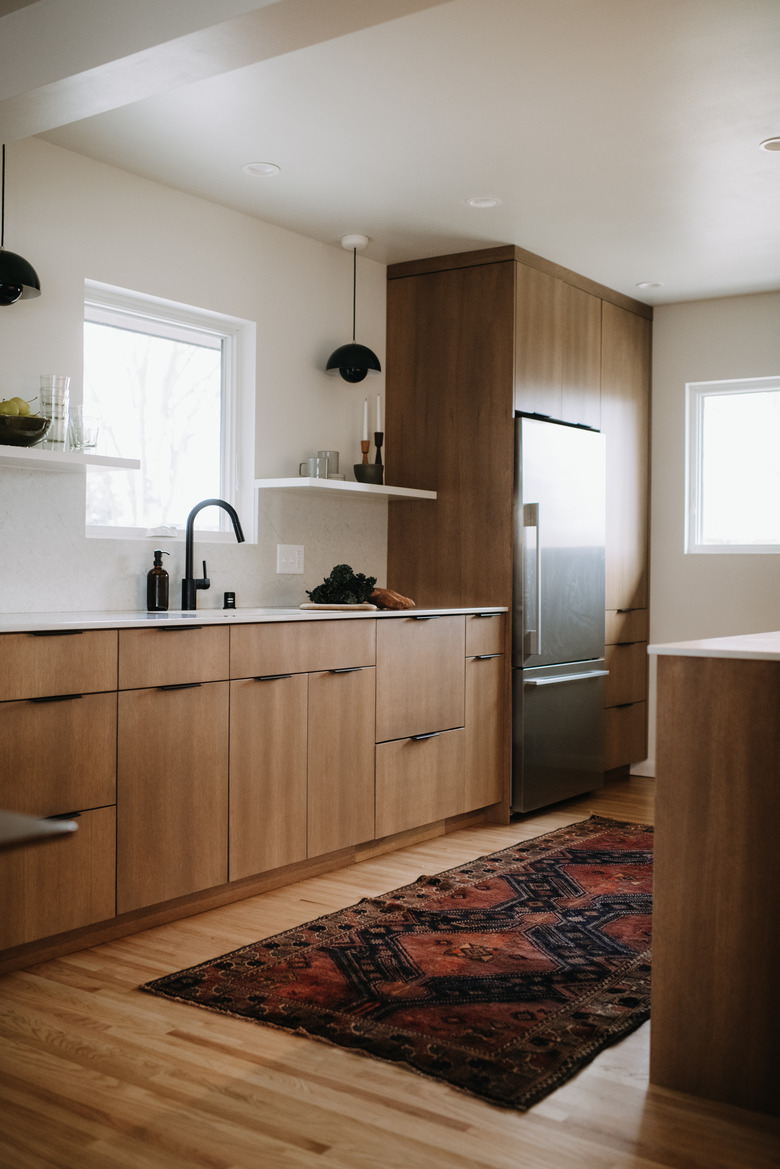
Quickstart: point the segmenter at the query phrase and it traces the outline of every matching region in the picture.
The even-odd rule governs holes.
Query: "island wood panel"
[[[375,638],[376,619],[349,618],[303,622],[274,622],[234,626],[230,628],[231,648],[231,678],[251,677],[285,673],[311,672],[373,665],[376,659]]]
[[[418,606],[512,605],[512,549],[514,318],[515,262],[508,262],[432,273],[387,282],[387,370],[386,481],[438,491],[438,500],[388,503],[388,586],[413,598]]]
[[[605,648],[606,669],[610,672],[605,680],[605,703],[607,707],[646,701],[648,682],[648,660],[646,643],[642,642],[612,644]]]
[[[0,853],[0,884],[3,906],[0,916],[0,949],[5,949],[109,919],[115,914],[115,874],[116,816],[113,806],[83,812],[78,816],[76,832]]]
[[[507,717],[507,678],[506,657],[502,655],[495,657],[471,657],[466,660],[466,690],[464,811],[494,804],[507,799],[509,786],[509,723]]]
[[[235,880],[303,860],[307,857],[307,736],[308,674],[294,675],[263,680],[250,679],[234,680],[230,685],[229,880]]]
[[[0,635],[0,701],[58,695],[115,690],[117,683],[117,630],[91,630],[44,633],[13,633]]]
[[[344,672],[320,672],[309,675],[308,716],[308,857],[314,857],[372,839],[375,835],[374,798],[374,734],[376,699],[376,670],[371,666]]]
[[[517,263],[515,369],[515,408],[519,411],[542,414],[552,418],[585,425],[598,429],[600,424],[601,302],[599,298],[537,269]]]
[[[465,617],[454,615],[421,620],[413,617],[377,622],[377,690],[379,698],[376,715],[376,736],[378,742],[463,726],[465,717],[465,677],[464,673]]]
[[[228,879],[227,852],[229,682],[202,683],[180,689],[147,689],[122,691],[119,695],[117,790],[117,913],[122,913],[222,884]]]
[[[465,757],[466,753],[465,730],[459,729],[438,733],[434,737],[418,740],[410,738],[379,743],[376,749],[376,834],[378,838],[464,812],[466,805],[465,782]]]
[[[124,629],[119,631],[119,690],[127,689],[214,681],[227,679],[229,675],[229,631],[226,627],[194,626],[173,626],[163,625],[140,629]]]
[[[2,804],[5,809],[42,817],[58,815],[115,804],[117,696],[115,692],[91,694],[41,702],[19,701],[0,704],[0,739],[3,757]]]
[[[646,608],[648,595],[649,436],[650,400],[651,325],[649,320],[604,301],[602,308],[602,370],[601,393],[602,428],[606,436],[607,513],[606,518],[606,583],[605,606],[607,610],[628,610]]]
[[[775,835],[780,813],[780,662],[658,655],[658,709],[651,1056],[650,1078],[657,1085],[780,1116],[780,1078],[777,1073],[777,1054],[780,1041],[780,948],[776,937],[780,915],[780,856]]]

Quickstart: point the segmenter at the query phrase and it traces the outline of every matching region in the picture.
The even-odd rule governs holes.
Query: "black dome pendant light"
[[[375,354],[368,347],[355,343],[356,275],[356,250],[366,247],[370,238],[360,234],[351,234],[340,238],[342,247],[353,250],[353,335],[351,343],[341,346],[332,353],[326,365],[326,372],[333,375],[338,374],[349,383],[357,383],[363,380],[368,373],[381,373],[381,365]]]
[[[0,306],[6,306],[14,303],[20,299],[29,299],[40,296],[40,281],[33,267],[21,256],[4,248],[5,163],[5,144],[2,144],[2,178],[0,186]]]

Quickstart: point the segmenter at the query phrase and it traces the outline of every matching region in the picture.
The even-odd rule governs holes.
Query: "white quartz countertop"
[[[507,612],[505,607],[487,606],[480,607],[392,610],[302,610],[298,608],[238,608],[234,610],[202,609],[192,611],[170,610],[164,613],[150,613],[142,611],[64,612],[0,614],[0,633],[48,631],[64,631],[78,629],[142,628],[160,624],[181,625],[229,624],[327,620],[342,619],[351,620]]]
[[[771,660],[780,660],[780,631],[730,636],[660,644],[652,644],[648,646],[648,653],[658,655]]]

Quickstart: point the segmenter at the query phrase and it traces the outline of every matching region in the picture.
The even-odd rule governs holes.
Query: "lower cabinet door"
[[[472,810],[494,804],[508,797],[509,785],[507,762],[508,752],[509,713],[506,698],[505,655],[480,656],[466,659],[466,727],[465,810]]]
[[[308,700],[308,857],[314,857],[372,839],[375,835],[374,824],[375,668],[369,667],[351,670],[337,670],[310,674]]]
[[[121,914],[221,884],[227,881],[228,737],[229,683],[225,681],[180,687],[123,691],[119,696],[117,788],[117,912]]]
[[[307,720],[308,674],[294,674],[231,681],[229,836],[229,879],[235,880],[305,859],[307,854]]]
[[[464,775],[465,729],[459,729],[376,744],[376,837],[382,837],[459,814],[465,810]]]
[[[0,888],[2,892],[3,911],[0,915],[0,950],[58,934],[112,918],[115,911],[115,807],[96,808],[77,815],[77,832],[0,854]]]
[[[647,705],[644,701],[605,709],[605,749],[604,770],[608,771],[644,760],[647,756]]]

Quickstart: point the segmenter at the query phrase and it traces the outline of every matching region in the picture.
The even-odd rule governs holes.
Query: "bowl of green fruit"
[[[51,419],[30,414],[29,403],[21,398],[17,397],[0,401],[0,444],[30,447],[43,440],[51,427]]]

